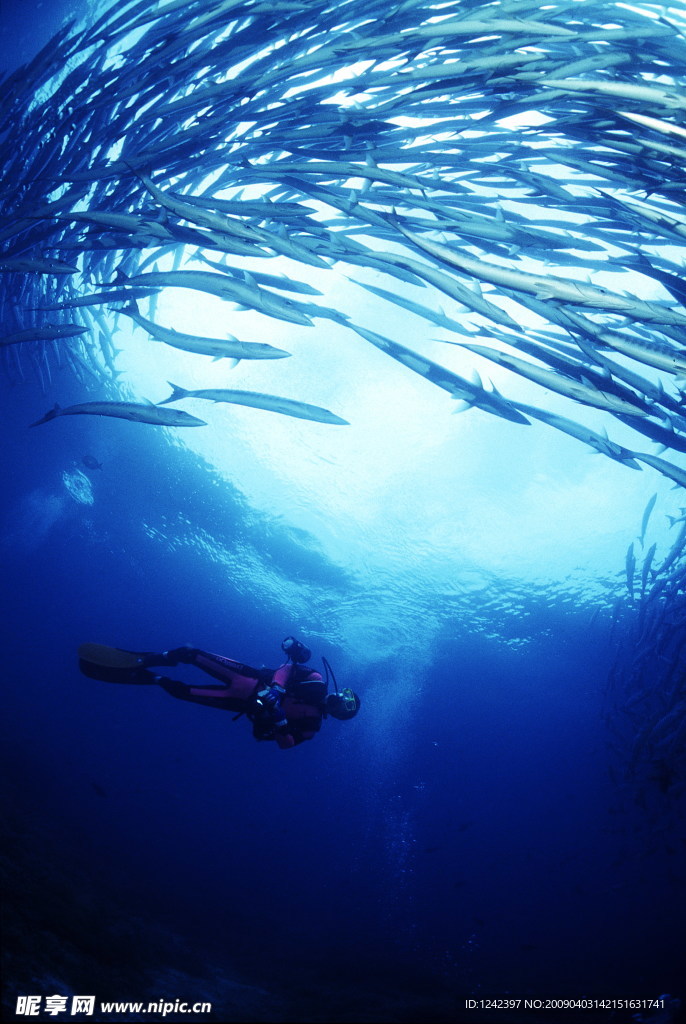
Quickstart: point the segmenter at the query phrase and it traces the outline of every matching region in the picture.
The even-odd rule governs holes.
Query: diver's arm
[[[315,670],[307,670],[302,666],[295,666],[288,662],[278,667],[275,671],[273,677],[273,682],[287,689],[289,683],[293,679],[297,678],[298,682],[309,681],[322,681],[322,675]],[[308,673],[307,674],[297,676],[293,670],[297,668]]]

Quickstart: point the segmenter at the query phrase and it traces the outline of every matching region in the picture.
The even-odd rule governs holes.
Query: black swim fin
[[[87,643],[80,645],[78,650],[80,671],[86,676],[108,682],[135,684],[150,684],[157,683],[160,677],[148,670],[149,667],[168,663],[164,655],[153,652],[134,652],[98,644]]]
[[[79,659],[94,665],[106,668],[132,670],[170,664],[167,653],[153,652],[135,652],[99,644],[86,643],[81,645],[78,650]]]
[[[145,669],[151,662],[147,659],[155,656],[152,652],[144,651],[124,650],[120,647],[108,647],[100,643],[82,643],[79,649],[79,657],[83,662],[87,662],[91,665],[97,665],[104,669]]]

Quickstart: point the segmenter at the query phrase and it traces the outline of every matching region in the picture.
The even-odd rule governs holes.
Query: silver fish
[[[460,346],[465,348],[515,372],[547,388],[587,405],[613,412],[634,415],[646,415],[643,411],[636,406],[612,394],[605,392],[576,380],[570,380],[546,368],[535,365],[519,358],[500,351],[466,342],[459,342]]]
[[[78,272],[78,268],[59,260],[37,257],[0,257],[0,272],[10,272],[31,273],[47,275],[70,275]]]
[[[647,503],[643,513],[641,528],[641,532],[639,538],[642,547],[643,546],[647,525],[656,502],[657,498],[657,492],[652,495],[652,496]]]
[[[506,287],[531,293],[540,298],[557,299],[576,305],[583,305],[614,312],[619,312],[637,319],[686,326],[686,315],[660,306],[654,303],[619,295],[604,288],[577,281],[560,278],[553,275],[543,276],[499,266],[460,253],[445,245],[429,240],[410,231],[398,222],[398,230],[420,248],[444,263],[454,266],[480,279]]]
[[[635,556],[633,546],[632,542],[627,549],[625,564],[626,578],[626,582],[627,590],[633,600],[634,594]]]
[[[495,389],[488,393],[480,384],[469,382],[457,374],[441,366],[398,343],[375,332],[350,324],[349,327],[372,344],[429,381],[447,391],[456,399],[513,422],[528,425],[529,421],[517,409],[514,404],[507,400]]]
[[[127,419],[135,422],[148,423],[163,426],[197,426],[206,425],[206,422],[180,410],[160,409],[158,405],[129,402],[109,401],[93,401],[63,408],[56,404],[53,409],[30,426],[42,424],[62,415],[93,415]]]
[[[288,357],[289,353],[265,343],[242,342],[231,335],[226,339],[204,337],[182,333],[172,328],[165,328],[142,316],[134,302],[115,311],[130,317],[134,322],[147,331],[153,340],[164,343],[187,352],[211,356],[215,359],[228,358],[237,361],[243,359],[276,359]]]
[[[187,398],[203,399],[219,403],[223,402],[242,405],[279,413],[297,418],[338,425],[348,425],[348,421],[323,408],[298,401],[261,393],[227,389],[209,389],[187,390],[169,382],[172,389],[172,395],[158,404],[161,405]]]
[[[665,476],[681,486],[686,488],[686,471],[663,459],[648,453],[632,452],[633,458],[651,466]]]
[[[119,270],[115,284],[120,285],[129,284],[134,287],[148,284],[152,287],[177,287],[198,290],[235,302],[277,318],[303,325],[310,326],[312,322],[308,317],[298,311],[297,305],[290,300],[278,297],[266,292],[256,284],[251,284],[220,274],[209,273],[204,271],[179,270],[175,271],[148,272],[144,274],[128,277]]]
[[[587,444],[597,452],[605,455],[633,469],[641,470],[641,466],[636,461],[629,450],[613,442],[608,438],[572,420],[524,403],[516,403],[517,408],[527,415],[532,416]]]
[[[8,335],[0,336],[0,347],[8,346],[42,340],[51,340],[66,337],[74,337],[89,332],[87,327],[69,323],[70,324],[45,324],[41,326],[23,329]]]

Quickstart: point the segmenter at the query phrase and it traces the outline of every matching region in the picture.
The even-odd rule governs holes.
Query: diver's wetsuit
[[[222,686],[197,687],[163,677],[158,682],[169,694],[179,699],[235,712],[244,712],[253,721],[253,734],[258,739],[274,739],[282,749],[287,749],[313,737],[320,728],[323,716],[323,708],[327,687],[319,673],[299,664],[285,663],[275,670],[266,668],[257,669],[217,654],[196,650],[189,662],[220,681]],[[256,702],[258,690],[277,683],[287,691],[279,703],[289,727],[282,731],[276,731],[272,718],[259,714],[259,706]]]

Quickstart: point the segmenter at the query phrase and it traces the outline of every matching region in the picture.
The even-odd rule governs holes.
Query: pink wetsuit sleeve
[[[287,684],[290,679],[291,669],[291,664],[287,663],[278,667],[275,671],[272,682],[286,688]],[[312,669],[303,681],[321,681],[323,676],[318,672]]]

